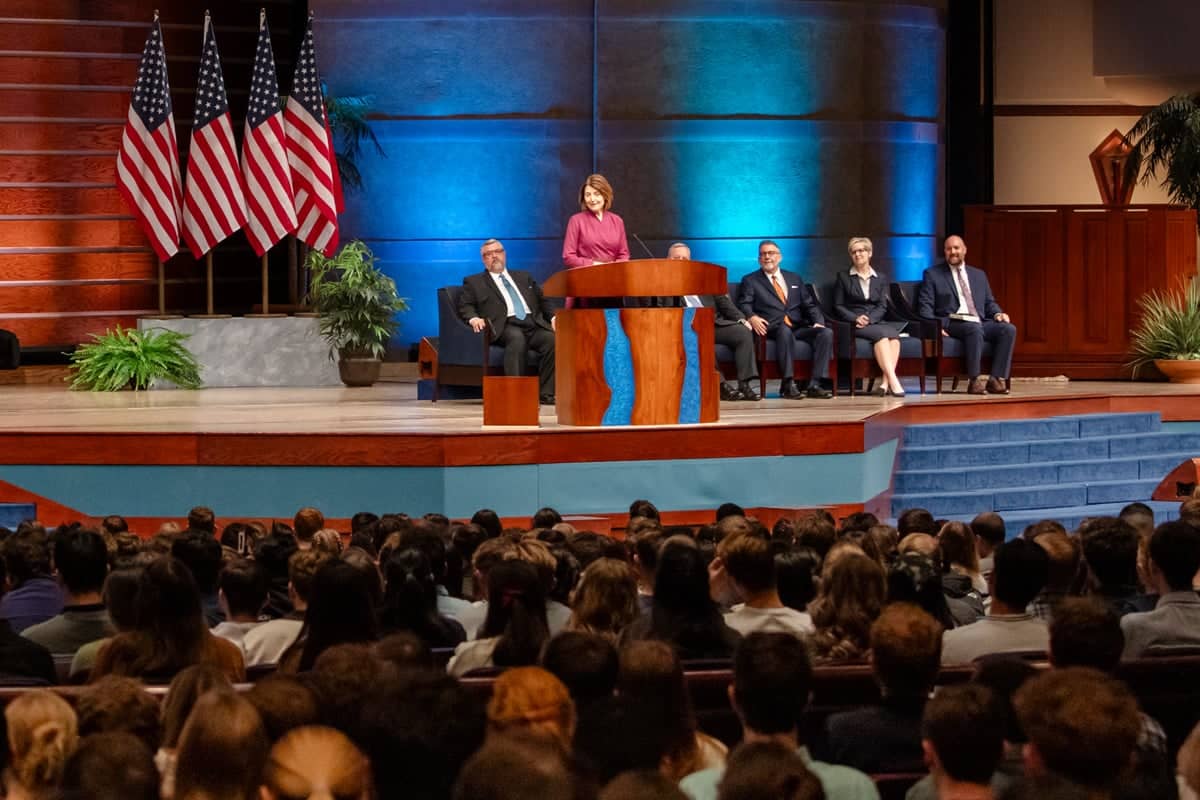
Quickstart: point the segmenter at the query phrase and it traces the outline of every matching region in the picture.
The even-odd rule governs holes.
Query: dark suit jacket
[[[507,318],[507,306],[504,296],[487,270],[463,278],[463,290],[460,294],[457,309],[459,315],[465,322],[474,317],[480,317],[491,322],[493,335],[498,337],[505,329]],[[530,310],[533,323],[548,330],[553,329],[550,322],[555,310],[543,295],[540,287],[526,271],[508,270],[508,274]]]
[[[854,323],[860,315],[866,315],[871,323],[878,323],[884,319],[887,309],[887,292],[888,282],[886,276],[876,270],[876,276],[870,279],[868,295],[864,297],[859,279],[848,272],[838,272],[834,289],[834,305],[837,315],[846,322]]]
[[[959,302],[954,276],[949,266],[943,262],[926,269],[917,294],[917,314],[924,318],[939,319],[945,329],[949,315],[956,312],[959,306]],[[986,274],[980,269],[966,265],[968,283],[976,309],[984,319],[992,319],[1003,311],[991,292]]]
[[[698,295],[703,306],[715,309],[714,318],[714,327],[719,327],[739,324],[746,316],[736,307],[727,294],[720,295]]]
[[[781,324],[785,315],[791,319],[794,326],[801,327],[825,323],[824,317],[814,301],[807,287],[797,274],[783,270],[779,271],[788,289],[786,306],[779,298],[765,274],[760,269],[746,275],[741,281],[738,306],[747,317],[759,315],[771,326]]]

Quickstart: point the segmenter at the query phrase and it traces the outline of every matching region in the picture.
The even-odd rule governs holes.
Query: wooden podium
[[[654,425],[716,422],[719,418],[719,378],[714,367],[714,311],[709,307],[692,308],[602,308],[568,309],[556,315],[556,407],[558,422],[567,425]],[[724,294],[727,290],[725,268],[704,262],[660,259],[646,259],[562,270],[550,277],[542,287],[545,295],[582,298],[610,298]]]

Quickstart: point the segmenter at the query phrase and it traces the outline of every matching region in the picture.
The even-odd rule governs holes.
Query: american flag
[[[186,175],[187,179],[183,211],[183,237],[194,255],[199,258],[246,223],[246,214],[243,192],[229,110],[215,37],[210,16],[205,14],[204,39],[198,80],[191,142]]]
[[[295,230],[297,224],[291,176],[284,144],[283,115],[279,100],[278,81],[265,11],[260,12],[260,26],[241,156],[248,215],[246,235],[254,251],[261,256],[283,237]]]
[[[119,192],[140,223],[160,261],[165,261],[179,251],[181,191],[178,149],[160,25],[157,14],[145,43],[117,158],[117,185]]]
[[[288,155],[295,191],[295,207],[299,224],[296,235],[309,246],[331,256],[338,243],[337,215],[341,208],[341,194],[332,139],[325,113],[320,77],[317,67],[310,15],[296,64],[292,92],[288,99],[285,112],[285,125]]]

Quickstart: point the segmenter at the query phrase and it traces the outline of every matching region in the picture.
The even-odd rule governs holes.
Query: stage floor
[[[646,430],[650,427],[620,426],[600,428],[581,428],[558,425],[551,407],[542,406],[539,428],[483,427],[481,400],[417,401],[415,381],[382,383],[370,388],[215,388],[193,391],[184,390],[101,393],[71,391],[59,386],[0,386],[0,433],[334,434],[511,434],[514,430],[559,433]],[[1009,396],[969,396],[964,391],[920,394],[912,390],[904,399],[844,395],[828,400],[784,400],[774,396],[759,402],[722,402],[720,422],[710,425],[652,427],[680,432],[744,426],[858,423],[904,410],[915,411],[923,422],[1010,416],[1021,406],[1035,407],[1074,401],[1085,407],[1110,398],[1122,410],[1160,410],[1169,421],[1200,419],[1200,385],[1157,383],[1015,379]],[[767,389],[773,394],[776,382],[771,381]]]

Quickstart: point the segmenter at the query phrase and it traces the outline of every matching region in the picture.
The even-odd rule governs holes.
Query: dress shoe
[[[743,394],[739,389],[723,381],[720,384],[720,399],[723,401],[737,401],[743,399]]]
[[[986,393],[987,381],[982,377],[976,377],[971,379],[967,388],[967,394],[982,395]]]
[[[793,399],[802,399],[804,395],[792,379],[786,379],[781,381],[779,393],[782,398]]]
[[[555,405],[556,399],[554,395],[542,395],[539,399],[540,405]]]
[[[809,385],[806,392],[807,398],[818,399],[828,399],[833,397],[833,394],[831,390],[825,389],[814,382]]]
[[[884,397],[889,395],[890,391],[884,386],[880,385],[870,391],[870,395],[876,397]]]
[[[993,394],[1009,394],[1009,390],[1005,381],[996,377],[989,377],[986,384],[986,392]]]
[[[761,401],[762,397],[757,387],[751,380],[739,381],[738,388],[743,400],[750,401]]]

